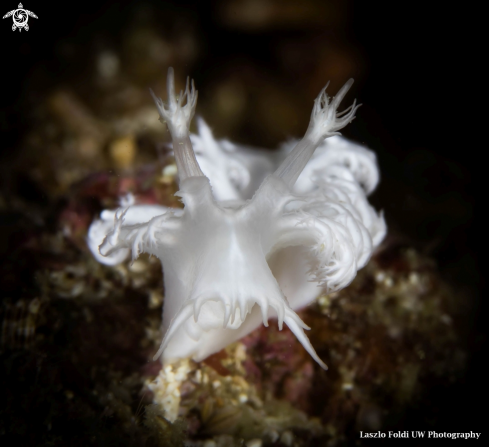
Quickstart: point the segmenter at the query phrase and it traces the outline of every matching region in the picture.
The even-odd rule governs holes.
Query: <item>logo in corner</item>
[[[13,24],[12,29],[14,31],[18,28],[20,33],[23,28],[27,31],[29,30],[28,21],[29,16],[37,19],[39,17],[32,12],[23,8],[23,6],[20,2],[17,9],[9,12],[3,16],[3,19],[12,16],[13,20]]]

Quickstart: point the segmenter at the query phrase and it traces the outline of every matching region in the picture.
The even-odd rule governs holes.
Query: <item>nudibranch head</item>
[[[182,211],[159,206],[131,205],[116,211],[106,211],[91,226],[88,239],[90,247],[99,261],[112,265],[121,262],[130,252],[135,259],[142,251],[157,256],[163,264],[165,287],[163,322],[164,339],[155,357],[163,356],[164,364],[188,357],[199,361],[245,335],[263,323],[266,327],[270,318],[277,318],[279,329],[285,323],[320,366],[326,368],[304,332],[308,328],[295,311],[311,302],[321,293],[339,290],[349,284],[385,235],[386,227],[383,219],[369,204],[366,197],[375,187],[379,177],[374,155],[369,150],[336,136],[333,144],[323,142],[353,119],[358,106],[354,104],[339,114],[336,109],[354,81],[348,81],[331,103],[324,89],[316,99],[307,133],[291,150],[286,149],[270,157],[248,148],[240,148],[225,141],[216,141],[203,121],[199,123],[200,135],[189,135],[189,125],[195,111],[197,92],[188,86],[178,101],[175,94],[172,69],[168,73],[168,104],[152,94],[161,117],[171,132],[181,188],[177,194],[185,205]],[[249,193],[259,184],[251,199]]]

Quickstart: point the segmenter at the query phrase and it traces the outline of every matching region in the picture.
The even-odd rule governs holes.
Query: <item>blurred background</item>
[[[468,113],[463,94],[472,87],[466,76],[475,70],[475,63],[460,35],[469,28],[455,12],[418,2],[390,3],[353,0],[255,0],[96,2],[57,4],[28,0],[23,5],[39,17],[29,19],[29,31],[12,31],[11,17],[0,21],[2,84],[0,117],[1,149],[0,203],[2,231],[0,238],[3,263],[8,263],[10,246],[28,207],[34,219],[77,184],[97,172],[124,172],[153,162],[164,155],[168,135],[157,120],[148,87],[164,98],[167,67],[174,66],[178,84],[183,86],[187,75],[194,79],[200,95],[196,113],[204,117],[218,138],[272,150],[288,139],[302,136],[307,126],[313,100],[329,79],[329,94],[334,94],[350,76],[356,81],[345,102],[345,107],[355,98],[363,104],[353,122],[343,131],[344,135],[369,147],[377,154],[382,180],[372,199],[376,208],[384,210],[391,237],[435,258],[441,274],[463,298],[459,331],[469,354],[466,376],[450,388],[434,390],[439,429],[463,428],[480,432],[482,417],[472,404],[483,384],[481,358],[484,336],[482,304],[478,300],[482,280],[476,252],[480,245],[474,228],[475,162],[470,161],[468,142],[458,137],[461,113]],[[16,1],[2,2],[2,15],[17,7]],[[16,285],[3,284],[9,296],[17,294]]]

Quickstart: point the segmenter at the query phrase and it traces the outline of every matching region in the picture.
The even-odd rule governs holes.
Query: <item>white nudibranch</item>
[[[379,178],[375,155],[370,151],[339,136],[338,131],[352,120],[358,107],[354,104],[339,114],[337,108],[354,81],[350,79],[330,102],[325,87],[315,101],[308,128],[303,139],[269,155],[263,151],[239,146],[224,140],[217,141],[203,120],[198,120],[199,135],[190,135],[189,126],[195,110],[197,95],[193,82],[176,98],[173,71],[170,67],[167,81],[168,99],[166,104],[151,92],[161,117],[171,133],[180,189],[177,194],[185,205],[183,210],[151,205],[133,205],[113,211],[105,210],[89,229],[88,242],[93,254],[102,264],[114,265],[123,262],[131,252],[134,260],[143,251],[161,259],[164,274],[165,294],[162,329],[164,337],[155,358],[162,355],[164,365],[187,357],[199,362],[249,333],[263,323],[266,327],[270,318],[277,318],[279,329],[285,323],[318,364],[326,368],[304,332],[307,327],[296,312],[322,294],[336,291],[348,285],[367,261],[386,233],[385,220],[368,203],[367,196],[376,186]]]

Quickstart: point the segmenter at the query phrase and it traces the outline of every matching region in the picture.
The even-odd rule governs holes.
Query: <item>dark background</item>
[[[365,143],[377,153],[382,179],[373,200],[376,206],[384,209],[390,231],[403,235],[418,248],[435,257],[444,276],[467,297],[463,332],[470,354],[469,367],[464,381],[451,389],[433,391],[435,396],[445,396],[447,405],[440,430],[454,431],[460,429],[481,431],[483,414],[477,407],[482,404],[486,387],[483,360],[485,303],[479,296],[483,280],[477,255],[483,242],[475,224],[475,200],[484,186],[481,166],[486,146],[469,135],[483,135],[484,128],[477,128],[478,94],[484,88],[478,60],[482,55],[475,47],[475,18],[481,13],[458,4],[453,10],[447,6],[427,6],[426,2],[392,3],[356,1],[352,0],[327,2],[340,22],[334,26],[317,24],[307,29],[282,24],[254,29],[230,26],[218,15],[223,2],[191,1],[167,2],[110,2],[57,4],[28,0],[23,7],[36,13],[40,19],[29,19],[30,32],[11,32],[11,17],[0,22],[0,42],[2,62],[2,85],[0,119],[2,168],[7,169],[12,160],[22,160],[22,138],[30,124],[29,107],[58,82],[83,74],[83,63],[100,41],[117,44],[123,37],[136,10],[147,4],[155,21],[161,21],[162,27],[190,23],[196,28],[202,49],[190,73],[202,92],[223,66],[234,60],[244,64],[249,60],[273,76],[289,76],[291,88],[307,88],[300,83],[301,73],[308,70],[308,65],[284,69],[277,57],[277,49],[284,42],[297,42],[297,52],[306,54],[319,41],[352,48],[357,56],[349,76],[357,78],[353,93],[363,104],[357,118],[345,132],[347,136]],[[281,141],[248,132],[246,124],[238,135],[226,135],[247,143],[275,146]],[[67,42],[79,48],[76,58],[70,58],[64,51]],[[18,0],[2,3],[2,15],[15,7]]]

